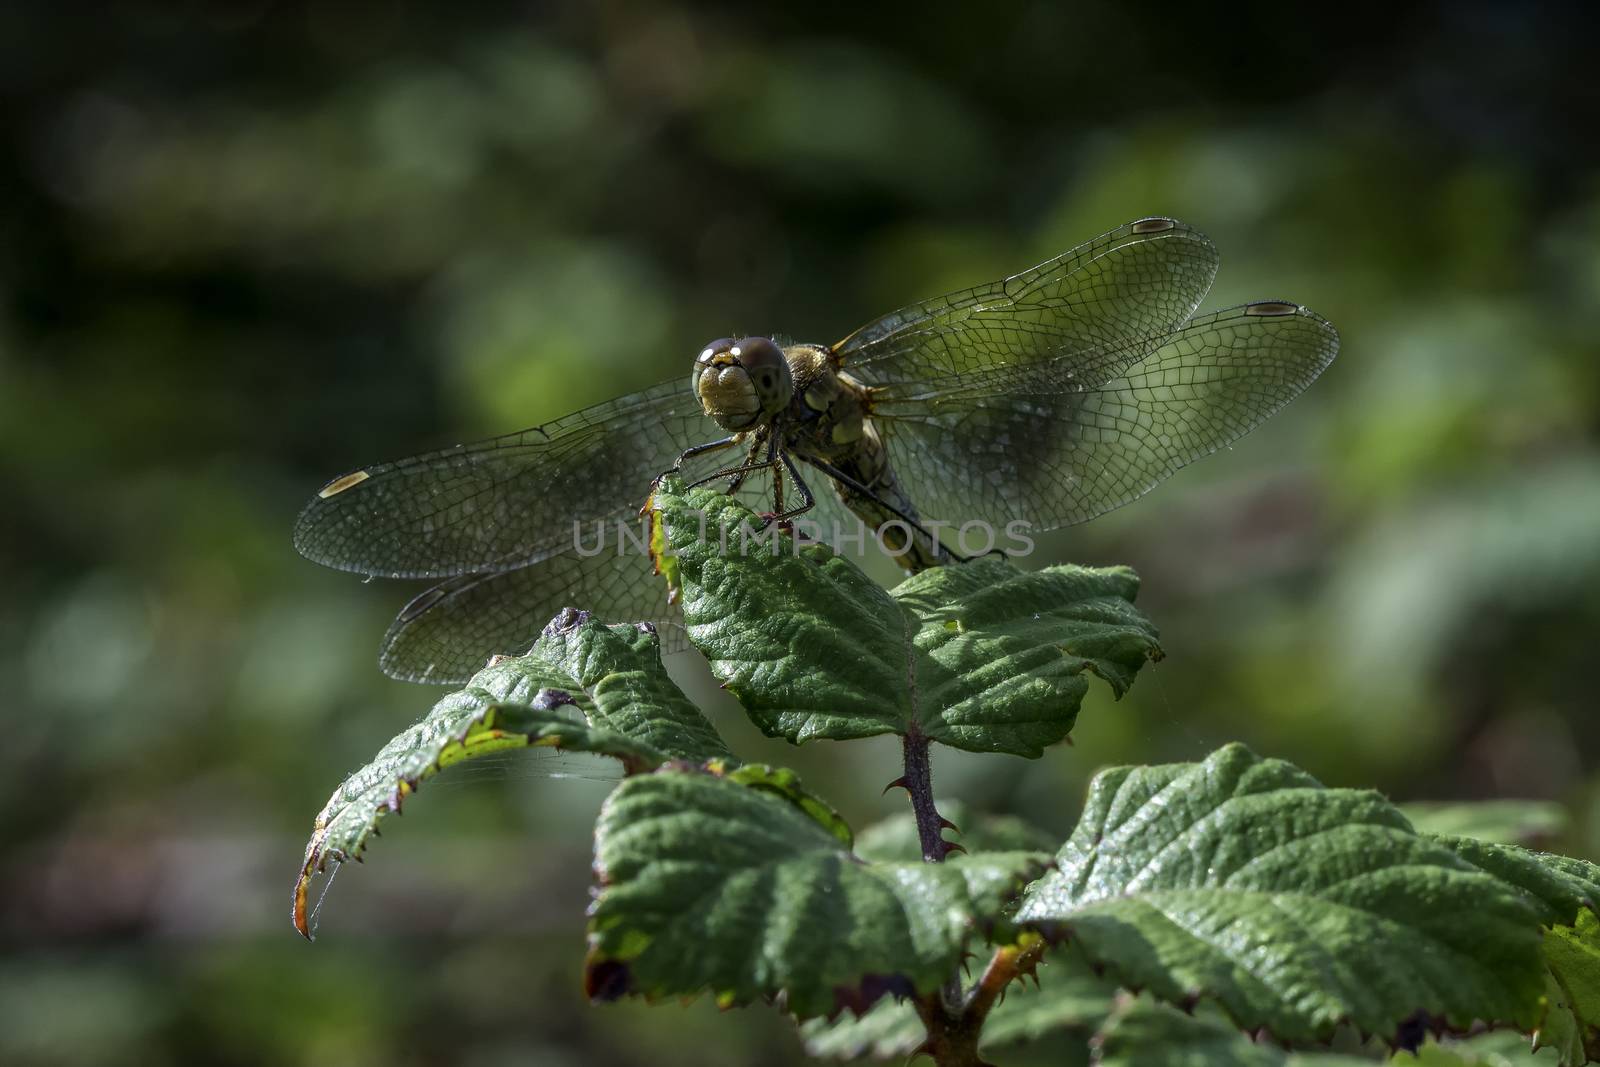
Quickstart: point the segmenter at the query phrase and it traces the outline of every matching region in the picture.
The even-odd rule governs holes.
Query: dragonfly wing
[[[887,389],[875,399],[875,414],[889,441],[890,459],[911,495],[928,516],[951,522],[1024,520],[1039,530],[1080,523],[1136,499],[1186,464],[1238,439],[1304,390],[1336,356],[1339,338],[1332,325],[1305,307],[1279,302],[1255,302],[1193,319],[1112,380],[1086,387],[1070,358],[1029,368],[1005,367],[920,386]]]
[[[1219,263],[1216,249],[1203,234],[1174,219],[1146,218],[1121,227],[1018,275],[901,309],[866,326],[833,347],[845,369],[870,385],[943,379],[995,369],[1055,362],[1068,364],[1078,381],[1089,387],[1110,380],[1191,317],[1211,287]]]
[[[297,549],[315,563],[372,576],[440,578],[515,568],[572,545],[574,523],[626,517],[646,500],[653,477],[670,466],[685,449],[721,436],[682,380],[673,380],[644,391],[599,404],[535,428],[484,441],[366,467],[330,482],[301,513],[293,535]],[[717,452],[704,461],[714,463],[728,455]]]
[[[548,622],[566,606],[592,611],[606,622],[653,622],[660,627],[664,646],[670,650],[684,646],[677,609],[668,604],[665,582],[651,573],[650,559],[630,541],[619,554],[612,527],[602,550],[588,557],[571,548],[522,568],[492,573],[454,576],[419,594],[397,617],[384,638],[379,662],[384,672],[398,680],[438,684],[463,683],[495,654],[524,654]],[[598,547],[591,529],[584,551]],[[636,536],[640,528],[634,522],[629,531]]]
[[[653,574],[648,552],[648,524],[631,513],[625,518],[585,522],[576,531],[577,540],[528,565],[507,570],[452,576],[418,595],[400,613],[384,638],[380,659],[382,670],[398,680],[440,684],[461,683],[483,666],[490,655],[524,653],[549,620],[567,606],[587,610],[608,622],[651,622],[658,627],[663,651],[678,651],[689,647],[678,609],[668,603],[665,581]],[[852,518],[819,475],[810,480],[818,506],[804,516],[803,533],[825,540],[841,529],[853,530]],[[747,479],[737,498],[754,510],[771,509],[771,478],[760,473]],[[732,466],[739,457],[727,451],[721,465]],[[794,501],[797,491],[790,485],[787,498]],[[730,546],[741,544],[730,535]]]

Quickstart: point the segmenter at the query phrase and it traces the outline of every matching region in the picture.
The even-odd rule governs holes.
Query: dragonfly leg
[[[811,457],[805,457],[807,462],[848,489],[879,505],[906,523],[915,531],[928,539],[936,554],[946,555],[960,563],[970,562],[971,558],[955,551],[942,544],[932,532],[925,528],[919,520],[878,495],[861,482],[825,461]]]
[[[815,498],[810,488],[800,474],[791,456],[786,452],[782,452],[779,456],[784,469],[788,471],[802,497],[802,505],[789,509],[783,509],[782,505],[781,488],[775,496],[774,503],[778,510],[772,515],[767,517],[767,521],[781,523],[811,510],[816,504]],[[781,487],[781,479],[777,479],[777,484]]]
[[[748,477],[750,470],[743,470],[730,478],[726,490],[726,495],[732,496],[738,492]],[[757,462],[756,458],[764,442],[763,436],[759,432],[753,440],[744,461],[747,466]]]
[[[774,461],[767,459],[763,459],[758,461],[727,468],[709,474],[689,484],[687,488],[695,488],[724,477],[741,476],[757,471],[769,469],[774,466]]]
[[[777,465],[780,455],[778,436],[775,432],[768,448],[767,461],[774,463],[772,478],[772,510],[762,515],[765,523],[769,525],[776,521],[781,521],[780,517],[786,514],[784,506],[784,468],[790,466],[787,462],[782,466]],[[787,461],[787,455],[780,457]]]
[[[784,513],[784,466],[773,467],[772,478],[772,508],[770,512],[763,514],[763,520],[770,525],[776,517]]]
[[[780,449],[778,436],[775,431],[768,453],[768,462],[782,465],[775,466],[773,478],[773,510],[761,516],[767,524],[784,524],[788,520],[811,510],[816,505],[815,497],[788,452]],[[784,482],[783,475],[787,470],[801,496],[802,502],[797,508],[786,508],[784,504]]]
[[[658,483],[665,475],[678,473],[686,461],[701,455],[730,447],[737,443],[738,435],[731,435],[727,437],[691,447],[683,451],[671,467],[657,475],[653,482]]]
[[[779,435],[772,431],[770,438],[763,433],[758,433],[744,463],[713,472],[690,483],[688,488],[694,488],[724,477],[731,478],[728,488],[729,495],[737,491],[749,473],[774,468],[778,465]],[[764,442],[769,445],[766,457],[758,461],[754,458]]]
[[[731,435],[727,437],[691,447],[683,451],[671,467],[655,476],[651,483],[652,496],[663,478],[680,472],[683,465],[686,461],[697,456],[727,448],[737,443],[738,435]],[[648,498],[638,513],[642,516],[652,507]]]

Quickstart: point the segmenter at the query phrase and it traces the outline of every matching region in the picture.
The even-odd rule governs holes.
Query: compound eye
[[[747,337],[738,339],[730,349],[730,353],[758,384],[764,380],[775,381],[778,372],[787,368],[787,362],[781,349],[770,339],[763,337]]]
[[[792,387],[792,379],[788,362],[781,348],[768,337],[745,337],[737,340],[729,352],[749,376],[763,402],[763,407],[770,412],[780,409],[788,403]]]
[[[725,337],[708,342],[702,349],[696,359],[697,367],[709,363],[717,355],[728,352],[737,343],[733,337]]]
[[[694,360],[691,375],[691,385],[697,393],[702,375],[720,356],[726,359],[727,355],[736,342],[731,336],[711,341],[704,345]]]

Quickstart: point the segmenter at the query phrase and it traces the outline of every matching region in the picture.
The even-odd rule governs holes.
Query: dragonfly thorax
[[[783,351],[770,339],[758,337],[720,339],[707,345],[696,358],[692,378],[692,388],[706,415],[731,432],[747,430],[775,417],[789,405],[794,389],[793,377]]]

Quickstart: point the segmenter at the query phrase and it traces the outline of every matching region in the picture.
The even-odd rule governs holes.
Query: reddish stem
[[[910,797],[924,860],[930,863],[943,862],[950,846],[942,837],[943,827],[949,824],[937,813],[932,792],[930,740],[913,725],[903,736],[904,774],[898,783],[905,788]]]

